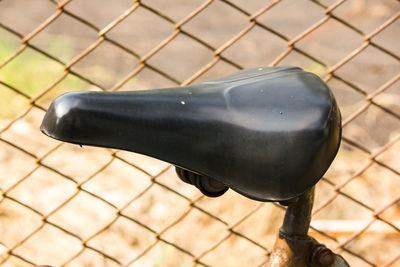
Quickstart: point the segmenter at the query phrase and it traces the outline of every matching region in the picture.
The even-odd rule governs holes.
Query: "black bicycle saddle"
[[[341,137],[341,120],[339,111],[332,93],[320,78],[297,67],[274,67],[244,70],[219,79],[189,86],[163,89],[125,92],[71,92],[58,97],[50,106],[41,125],[42,132],[53,138],[72,143],[121,149],[136,152],[166,161],[176,166],[178,175],[187,182],[194,184],[204,193],[211,196],[217,196],[225,192],[228,187],[250,198],[263,201],[285,201],[297,197],[316,184],[329,167],[337,152]]]

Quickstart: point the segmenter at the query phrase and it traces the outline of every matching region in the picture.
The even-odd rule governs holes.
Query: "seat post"
[[[267,262],[267,266],[274,267],[300,267],[311,266],[315,267],[319,266],[342,267],[350,267],[341,256],[334,253],[324,245],[319,243],[313,238],[307,235],[311,219],[311,213],[313,205],[315,188],[314,187],[309,190],[299,197],[291,201],[281,203],[287,207],[283,223],[281,227],[273,249]]]
[[[288,206],[285,215],[282,227],[281,226],[281,231],[284,235],[297,236],[307,236],[308,231],[311,219],[311,213],[313,205],[314,199],[314,187],[305,193],[293,201],[287,203],[283,203]]]
[[[313,242],[312,238],[307,235],[311,219],[311,214],[314,198],[314,187],[295,199],[281,203],[282,205],[287,206],[285,216],[273,249],[270,256],[267,266],[279,267],[306,266],[309,260],[311,254]]]

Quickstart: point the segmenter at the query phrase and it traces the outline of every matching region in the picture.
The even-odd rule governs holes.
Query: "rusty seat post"
[[[345,267],[349,266],[345,260],[339,255],[335,254],[324,245],[319,243],[313,238],[308,235],[314,198],[315,186],[302,195],[290,201],[281,202],[279,203],[287,207],[285,216],[273,249],[268,260],[267,266],[274,267],[299,267],[303,266],[320,267],[324,266],[337,267]]]
[[[297,236],[307,236],[308,231],[311,219],[311,213],[313,205],[314,199],[314,187],[302,195],[292,201],[284,202],[280,204],[287,205],[287,209],[285,215],[282,227],[281,232],[286,235]]]
[[[268,266],[280,267],[299,266],[306,266],[309,260],[312,248],[313,240],[307,235],[311,219],[311,214],[314,198],[314,187],[302,195],[290,201],[280,202],[281,205],[287,206],[285,217],[269,259]]]

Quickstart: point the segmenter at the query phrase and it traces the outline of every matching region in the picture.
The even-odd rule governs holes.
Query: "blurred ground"
[[[132,153],[62,144],[41,134],[38,128],[45,112],[38,107],[46,108],[56,95],[73,90],[98,90],[114,88],[141,64],[139,60],[174,33],[174,23],[180,21],[205,2],[200,0],[184,1],[143,0],[143,4],[161,12],[164,18],[141,5],[106,35],[113,42],[105,41],[71,67],[71,71],[58,83],[51,85],[65,73],[64,66],[99,39],[98,32],[131,7],[133,1],[73,0],[65,6],[62,14],[31,39],[28,46],[19,53],[22,44],[18,34],[25,37],[57,11],[54,1],[40,0],[2,0],[0,6],[0,188],[3,194],[0,199],[0,261],[2,266],[28,266],[32,263],[77,266],[109,266],[126,265],[139,256],[131,266],[193,266],[193,257],[202,256],[199,261],[211,266],[256,266],[265,262],[266,250],[272,246],[284,212],[280,207],[269,203],[263,205],[240,196],[230,190],[222,198],[212,199],[200,196],[196,189],[179,181],[171,168],[165,163]],[[289,52],[277,65],[296,65],[326,78],[329,70],[364,44],[363,35],[352,29],[349,24],[368,35],[394,16],[395,21],[371,39],[374,43],[334,71],[336,76],[327,81],[340,106],[345,124],[343,133],[346,138],[332,167],[318,185],[312,225],[329,236],[311,230],[311,234],[342,254],[353,266],[382,266],[393,261],[390,266],[399,266],[400,229],[400,141],[400,85],[398,77],[400,70],[400,5],[398,1],[348,0],[331,13],[340,20],[332,18],[295,44],[298,49]],[[145,62],[149,65],[122,84],[120,90],[133,90],[169,87],[192,80],[192,76],[213,60],[215,51],[249,25],[248,16],[240,9],[252,15],[274,1],[214,1],[196,16],[182,26],[182,32]],[[236,71],[238,66],[245,68],[268,66],[288,49],[288,42],[282,36],[292,40],[324,18],[326,9],[322,5],[332,6],[336,1],[283,0],[257,18],[264,27],[257,25],[220,54],[225,60],[220,60],[201,76],[193,78],[193,82],[200,82]],[[373,98],[374,104],[367,105],[366,94],[372,94],[391,80],[387,89]],[[253,209],[257,210],[242,222],[243,217]],[[86,24],[69,14],[84,18]],[[44,50],[52,59],[39,52]],[[360,110],[361,115],[351,119]],[[375,220],[377,212],[381,220]],[[228,230],[233,225],[234,233]],[[311,54],[314,60],[304,54]]]

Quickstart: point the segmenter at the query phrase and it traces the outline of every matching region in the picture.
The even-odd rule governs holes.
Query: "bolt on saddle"
[[[170,163],[176,166],[178,176],[186,182],[193,184],[208,196],[219,196],[230,188],[252,199],[263,201],[286,201],[296,198],[313,187],[326,171],[337,153],[341,137],[341,117],[335,100],[329,89],[320,78],[297,67],[273,67],[244,70],[222,78],[189,86],[163,89],[123,92],[75,92],[67,93],[54,100],[44,118],[41,129],[46,135],[62,141],[78,144],[113,148],[131,151],[147,155]]]

